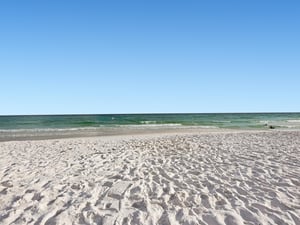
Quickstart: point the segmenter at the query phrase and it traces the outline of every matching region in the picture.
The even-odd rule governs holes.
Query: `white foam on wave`
[[[206,125],[208,126],[201,125],[203,126],[199,125],[201,126],[195,126],[196,128],[209,129],[217,129],[220,127],[214,126],[210,126]]]
[[[72,131],[89,130],[95,130],[100,128],[98,127],[82,127],[80,128],[41,128],[17,129],[0,129],[0,133],[15,133],[34,132],[59,132]]]
[[[233,121],[227,120],[214,120],[211,122],[224,123],[230,123]]]
[[[136,128],[143,128],[150,127],[155,128],[155,127],[159,128],[166,127],[179,127],[183,125],[179,123],[165,124],[154,124],[148,123],[148,124],[132,125],[119,125],[118,127]]]
[[[157,124],[157,121],[142,121],[139,123],[144,124]]]
[[[295,119],[297,120],[287,120],[288,123],[300,123],[300,118],[299,120]]]
[[[267,120],[261,120],[263,121],[259,121],[259,123],[264,124],[268,124],[270,122]]]

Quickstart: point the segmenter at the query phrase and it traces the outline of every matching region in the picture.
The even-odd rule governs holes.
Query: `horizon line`
[[[0,117],[8,117],[27,116],[95,116],[100,115],[104,116],[109,115],[153,115],[163,115],[172,114],[177,115],[182,114],[278,114],[300,113],[300,112],[292,111],[277,111],[269,112],[271,111],[266,112],[260,111],[262,112],[177,112],[179,113],[173,112],[159,112],[151,113],[147,112],[143,113],[71,113],[43,114],[6,114],[0,115]]]

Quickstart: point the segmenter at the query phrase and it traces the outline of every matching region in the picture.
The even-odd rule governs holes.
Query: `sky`
[[[62,1],[54,0],[25,1],[3,0],[0,4],[0,115],[49,114],[154,113],[179,113],[188,112],[195,113],[218,112],[300,112],[300,1],[280,0],[224,1],[133,0],[121,1],[66,0]]]

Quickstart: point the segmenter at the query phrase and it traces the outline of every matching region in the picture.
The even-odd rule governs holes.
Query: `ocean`
[[[60,133],[61,134],[80,132],[81,135],[91,133],[98,135],[104,135],[113,133],[119,130],[123,130],[123,134],[128,129],[170,129],[187,127],[208,129],[216,129],[220,128],[227,129],[259,129],[263,130],[272,128],[277,129],[300,129],[300,113],[195,113],[191,114],[120,114],[86,115],[39,115],[29,116],[0,116],[0,140],[6,140],[21,136],[38,136],[42,134],[49,136]]]

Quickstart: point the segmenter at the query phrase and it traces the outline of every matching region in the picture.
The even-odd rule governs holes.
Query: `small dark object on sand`
[[[269,129],[275,129],[275,126],[271,125],[270,124]]]

